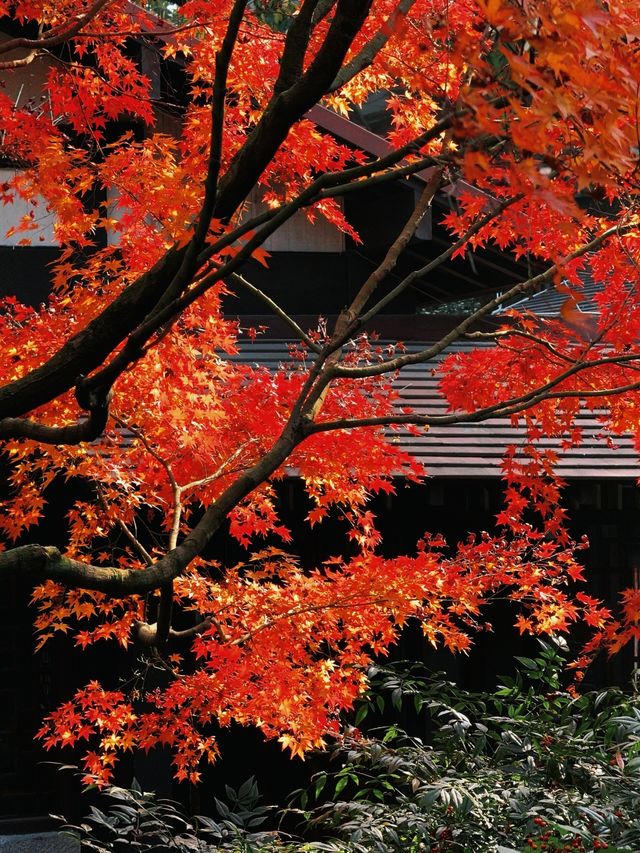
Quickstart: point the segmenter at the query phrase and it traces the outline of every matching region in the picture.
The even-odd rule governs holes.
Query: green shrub
[[[153,793],[143,792],[135,783],[131,790],[112,786],[104,790],[105,811],[94,807],[79,825],[64,824],[62,831],[81,841],[83,850],[99,853],[127,853],[134,850],[143,853],[209,853],[213,851],[231,851],[235,853],[252,853],[269,849],[275,833],[257,831],[267,818],[268,807],[259,806],[259,796],[255,780],[251,777],[236,791],[226,786],[227,802],[215,799],[218,820],[203,816],[187,817],[180,805],[172,800],[157,799]]]
[[[538,659],[520,658],[521,672],[514,679],[504,678],[495,694],[469,694],[414,667],[388,667],[374,671],[371,691],[355,718],[360,724],[372,709],[384,707],[386,696],[397,707],[409,700],[424,717],[428,738],[409,737],[395,726],[388,727],[380,737],[360,736],[356,729],[340,751],[342,769],[331,774],[319,774],[312,789],[301,797],[310,826],[332,834],[333,840],[307,848],[328,851],[467,853],[508,853],[533,850],[547,851],[640,850],[640,703],[615,688],[576,696],[561,687],[560,675],[564,661],[556,648],[544,643]],[[332,800],[309,811],[308,803],[328,795]]]

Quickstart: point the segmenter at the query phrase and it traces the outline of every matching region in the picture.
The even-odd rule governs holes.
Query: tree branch
[[[341,600],[314,605],[301,605],[271,617],[265,618],[261,624],[232,641],[231,645],[238,646],[248,642],[261,631],[265,630],[287,619],[308,613],[321,612],[329,610],[358,609],[369,606],[378,606],[385,603],[389,600],[380,596],[373,598],[363,598],[361,593],[355,593]]]
[[[35,39],[31,39],[20,37],[11,39],[0,44],[0,55],[18,49],[27,49],[33,51],[55,47],[71,39],[76,35],[113,0],[94,0],[94,2],[84,14],[77,17],[73,23],[65,25],[60,25],[50,30],[47,36]]]
[[[280,62],[280,69],[278,77],[274,85],[274,94],[278,95],[290,89],[302,76],[305,57],[314,23],[314,15],[319,0],[304,0],[286,34],[285,43]]]
[[[173,578],[167,583],[160,587],[160,596],[158,606],[158,611],[155,634],[153,638],[153,644],[156,648],[161,649],[165,646],[170,635],[173,610],[173,597],[174,593]]]
[[[388,293],[359,318],[360,325],[367,323],[413,283],[416,279],[424,277],[449,259],[475,235],[498,216],[506,209],[523,198],[522,193],[497,203],[489,202],[491,209],[486,215],[479,218],[464,234],[437,257],[422,267],[412,271]]]
[[[49,579],[71,587],[98,590],[114,596],[123,596],[151,591],[166,585],[179,575],[194,558],[201,553],[231,510],[280,467],[303,437],[299,424],[290,421],[269,451],[225,489],[215,502],[206,511],[181,544],[148,567],[140,570],[97,566],[66,557],[55,547],[38,545],[20,546],[0,553],[0,573],[20,573],[37,583]]]
[[[337,172],[325,172],[312,181],[297,197],[289,202],[264,211],[251,218],[242,220],[237,226],[214,241],[199,255],[198,262],[199,268],[224,249],[238,241],[246,234],[270,223],[277,217],[277,223],[267,231],[263,231],[250,243],[254,249],[297,211],[324,199],[338,197],[419,173],[428,168],[440,165],[436,158],[429,156],[411,160],[402,166],[394,165],[448,128],[456,114],[450,113],[430,129],[409,143],[383,157],[375,159],[363,165]]]
[[[336,11],[324,41],[307,69],[297,82],[285,91],[275,95],[250,136],[232,160],[224,177],[221,181],[214,216],[224,222],[232,215],[241,201],[245,199],[286,137],[290,127],[324,96],[343,63],[346,54],[367,16],[372,0],[338,0]]]
[[[0,419],[22,415],[48,402],[76,385],[89,391],[110,384],[143,351],[134,338],[125,354],[120,357],[121,370],[109,370],[110,381],[104,373],[77,381],[79,377],[89,374],[100,366],[122,340],[148,318],[180,268],[186,248],[172,249],[151,268],[134,282],[82,330],[70,338],[54,356],[25,376],[0,388]],[[383,157],[366,164],[337,173],[326,173],[318,178],[294,201],[273,212],[269,211],[241,225],[215,242],[198,260],[199,265],[256,226],[264,225],[265,229],[249,241],[240,253],[240,261],[245,261],[264,239],[299,209],[317,199],[331,196],[333,189],[382,171],[393,166],[447,129],[459,113],[453,111],[411,142]],[[144,341],[148,329],[147,337],[195,300],[217,281],[234,271],[241,264],[232,262],[220,268],[219,272],[181,302],[174,300],[169,309],[165,308],[159,321],[151,324],[138,336]],[[378,176],[371,180],[390,180],[422,170],[432,159],[423,158]],[[367,185],[365,181],[360,182],[361,189]]]
[[[21,439],[28,439],[42,444],[59,445],[73,445],[96,440],[103,432],[107,424],[109,413],[109,402],[107,396],[101,404],[94,405],[89,411],[89,416],[76,424],[58,427],[46,425],[29,419],[19,418],[5,418],[0,421],[0,440]]]
[[[169,633],[169,638],[173,640],[179,640],[190,639],[201,634],[209,628],[212,624],[217,628],[219,635],[221,632],[216,623],[211,618],[207,618],[189,628],[178,630],[172,628]],[[225,643],[226,641],[226,636],[222,632],[221,637]]]
[[[181,486],[177,482],[171,473],[173,499],[173,510],[174,514],[169,539],[169,549],[173,551],[177,547],[183,506],[182,496],[187,492],[211,483],[223,475],[228,467],[243,451],[254,439],[239,446],[211,475]],[[147,642],[151,642],[160,649],[164,647],[172,634],[173,592],[173,580],[160,588],[160,599],[158,605],[157,620],[155,626],[155,633],[152,633],[153,625],[139,626],[138,630],[147,631]],[[170,466],[166,463],[166,471],[172,472]]]
[[[153,564],[153,558],[128,526],[123,519],[118,518],[117,523],[118,527],[128,540],[144,563],[148,566]],[[108,507],[107,503],[100,481],[94,481],[94,483],[99,502],[103,510],[107,513]]]
[[[407,425],[433,427],[482,421],[492,417],[503,417],[523,411],[545,400],[571,398],[586,398],[618,395],[640,388],[640,381],[606,389],[580,389],[561,391],[553,390],[571,376],[596,368],[605,364],[629,364],[634,361],[640,361],[640,352],[618,356],[601,358],[588,362],[576,362],[573,366],[546,383],[524,394],[469,412],[455,412],[445,415],[429,415],[403,414],[359,419],[355,418],[346,418],[333,421],[317,422],[309,422],[304,428],[305,437],[321,432],[370,426],[394,426]]]
[[[404,250],[413,236],[418,226],[431,206],[434,197],[442,184],[444,170],[442,167],[434,169],[429,180],[424,187],[420,197],[412,213],[398,236],[394,241],[380,264],[369,276],[358,292],[348,310],[349,319],[357,317],[361,312],[378,287],[386,277],[395,267],[401,254]],[[448,144],[446,140],[444,147]]]
[[[329,13],[335,4],[336,0],[319,0],[313,15],[313,26],[316,27]]]
[[[416,0],[400,0],[397,6],[374,37],[363,46],[356,56],[343,66],[331,85],[330,92],[334,92],[343,87],[359,73],[371,65],[378,54],[386,45],[393,33],[399,17],[406,15],[414,4]]]
[[[573,363],[575,360],[566,355],[552,345],[549,341],[532,334],[516,328],[511,329],[504,329],[493,332],[467,332],[464,337],[469,340],[491,340],[500,344],[500,340],[504,338],[519,337],[531,341],[531,342],[548,350],[557,360]]]
[[[153,308],[178,269],[184,249],[172,249],[147,272],[142,275],[79,332],[71,337],[57,352],[42,365],[20,378],[0,388],[0,418],[20,416],[54,399],[75,386],[79,388],[82,384],[78,379],[98,367],[131,330],[141,323]],[[88,409],[87,401],[79,400],[82,407]],[[104,387],[110,387],[112,383],[104,383]]]
[[[205,243],[211,222],[216,200],[219,175],[222,159],[223,136],[228,73],[239,30],[248,0],[235,0],[222,44],[215,57],[215,72],[211,105],[211,127],[207,173],[204,183],[204,196],[194,234],[189,243],[182,263],[172,282],[160,299],[155,311],[159,310],[184,290],[191,280],[199,267],[199,255]]]
[[[24,377],[0,388],[0,418],[21,416],[60,395],[75,385],[79,376],[88,374],[100,366],[124,338],[150,315],[182,265],[186,249],[171,249],[152,269],[142,275],[82,330],[67,341],[59,351],[42,365]],[[226,222],[255,183],[293,124],[323,95],[339,68],[349,47],[368,11],[370,0],[339,0],[337,10],[322,47],[301,80],[285,93],[276,97],[232,162],[220,184],[213,215]],[[187,301],[178,301],[163,315],[160,323],[151,325],[152,332],[189,304],[207,287]],[[131,363],[132,353],[129,348],[127,363]]]
[[[244,277],[236,273],[232,273],[229,277],[231,281],[240,286],[259,299],[278,317],[284,321],[299,339],[303,341],[310,350],[318,354],[320,353],[322,348],[311,339],[307,333],[305,333],[295,320],[291,317],[273,300],[259,288],[252,284]]]
[[[0,61],[0,71],[10,70],[28,66],[37,58],[39,54],[35,50],[31,50],[26,56],[12,60]]]
[[[149,553],[125,522],[121,519],[118,519],[118,527],[130,542],[141,558],[146,563],[147,567],[153,564],[153,559]]]
[[[282,207],[276,215],[268,219],[231,259],[199,280],[187,291],[150,316],[130,334],[127,343],[111,362],[83,381],[80,386],[89,391],[94,387],[111,386],[122,372],[145,353],[144,347],[153,335],[204,294],[216,283],[236,271],[269,236],[298,210],[316,198],[319,188],[340,185],[346,178],[346,173],[324,173],[295,199]],[[449,125],[453,118],[451,114],[420,136],[425,140],[441,134]],[[397,161],[416,145],[415,141],[374,163],[379,164]],[[346,171],[361,171],[366,168],[373,171],[374,167],[368,166]]]
[[[177,575],[181,569],[177,558],[170,555],[147,569],[137,570],[122,570],[118,568],[96,566],[66,557],[55,547],[35,544],[15,547],[0,554],[0,574],[18,574],[39,583],[47,579],[55,581],[69,587],[98,590],[117,596],[121,596],[149,591],[157,588]]]
[[[434,196],[442,183],[443,169],[435,169],[420,198],[401,231],[389,248],[383,260],[365,281],[354,298],[350,306],[339,315],[325,358],[322,373],[315,387],[308,396],[304,408],[305,416],[312,421],[321,408],[332,377],[332,369],[339,361],[342,347],[350,335],[356,318],[383,279],[395,268],[400,255],[407,245],[432,202]]]
[[[578,249],[563,258],[561,262],[554,264],[544,272],[516,285],[509,290],[486,303],[466,318],[436,343],[430,347],[417,353],[411,353],[366,367],[356,368],[337,366],[333,368],[333,375],[354,378],[364,378],[395,371],[406,365],[428,361],[439,354],[465,334],[472,325],[489,314],[506,300],[531,291],[552,279],[559,267],[598,248],[610,238],[623,235],[637,229],[636,225],[616,226],[608,229]],[[372,312],[368,312],[361,319],[362,323]]]

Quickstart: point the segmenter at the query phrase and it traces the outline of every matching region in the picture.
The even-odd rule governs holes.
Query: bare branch
[[[508,339],[514,337],[522,338],[530,341],[536,345],[545,348],[558,360],[570,363],[575,363],[575,360],[560,351],[545,339],[519,329],[515,328],[511,329],[504,329],[493,332],[466,332],[465,338],[471,340],[492,340],[498,343],[503,339]]]
[[[335,329],[327,349],[318,359],[318,363],[323,362],[322,371],[315,387],[306,400],[304,406],[305,417],[312,420],[321,408],[332,377],[332,370],[339,362],[342,347],[350,335],[356,318],[379,284],[395,267],[399,258],[431,204],[434,196],[442,183],[443,169],[435,169],[424,189],[419,200],[400,233],[389,248],[383,260],[362,285],[349,307],[340,314],[336,323]]]
[[[131,433],[137,440],[139,440],[147,451],[164,469],[172,489],[179,489],[177,482],[170,464],[158,453],[142,431],[130,424],[120,417],[116,416],[114,420],[117,425]]]
[[[152,565],[153,559],[149,553],[125,522],[121,518],[117,518],[117,524],[122,533],[124,534],[143,561],[147,566]],[[100,504],[105,512],[108,510],[108,504],[100,481],[94,481],[97,496]]]
[[[533,290],[537,287],[550,281],[561,266],[598,248],[609,239],[616,236],[620,237],[637,229],[637,225],[630,225],[624,226],[615,226],[608,229],[578,249],[563,258],[561,262],[554,264],[544,272],[516,285],[509,290],[484,304],[433,345],[417,353],[411,353],[366,367],[354,368],[339,366],[332,367],[333,375],[355,378],[361,378],[379,375],[397,370],[406,365],[425,362],[435,357],[464,335],[474,323],[488,315],[505,301]],[[368,311],[362,319],[370,314]]]
[[[10,70],[28,66],[40,55],[34,50],[32,50],[24,57],[11,60],[0,61],[0,71]]]
[[[519,194],[497,203],[489,202],[491,209],[487,214],[479,218],[464,234],[437,257],[422,267],[413,271],[407,276],[360,318],[360,323],[364,324],[368,322],[405,290],[417,279],[424,277],[449,259],[460,249],[476,234],[497,217],[506,209],[523,198],[523,194]]]
[[[250,293],[258,298],[278,317],[284,321],[299,339],[303,341],[310,350],[319,354],[322,348],[312,340],[307,333],[305,333],[295,320],[288,315],[280,306],[259,288],[252,284],[244,277],[236,273],[232,273],[230,277],[231,281],[242,287]]]
[[[442,184],[444,168],[435,168],[428,182],[427,182],[413,211],[399,234],[390,247],[381,263],[369,276],[360,289],[348,310],[349,318],[356,318],[361,312],[377,288],[388,274],[394,269],[400,256],[413,236],[418,226],[431,206],[434,197]],[[448,138],[442,147],[447,148]]]
[[[227,641],[225,634],[220,629],[213,619],[209,617],[194,625],[189,628],[178,630],[172,628],[169,633],[169,638],[173,640],[179,640],[190,639],[201,634],[209,628],[213,624],[217,629],[224,643]]]
[[[122,519],[118,519],[117,524],[123,534],[127,537],[134,548],[147,566],[151,566],[153,563],[153,558],[128,526]]]
[[[544,384],[524,394],[469,412],[454,412],[444,415],[427,415],[405,414],[366,418],[346,418],[333,421],[311,422],[304,428],[305,436],[337,429],[349,429],[371,426],[394,426],[407,425],[432,427],[483,421],[493,417],[503,417],[523,411],[545,400],[569,398],[583,398],[613,396],[640,388],[640,382],[636,382],[604,389],[580,389],[561,391],[553,390],[564,381],[574,375],[591,370],[606,364],[627,365],[632,368],[632,362],[640,361],[640,352],[631,354],[602,358],[587,362],[576,362],[569,368]]]
[[[640,381],[625,385],[595,390],[576,390],[544,392],[528,395],[526,399],[519,402],[506,401],[502,403],[465,413],[453,413],[449,415],[396,415],[366,418],[347,418],[331,421],[311,423],[305,430],[305,435],[308,436],[323,432],[379,426],[418,426],[431,427],[478,422],[494,417],[506,417],[526,410],[543,401],[573,398],[593,398],[619,395],[640,389]]]
[[[251,438],[243,443],[231,454],[223,461],[213,473],[198,480],[192,481],[179,487],[181,494],[186,493],[210,484],[224,475],[230,473],[229,466],[236,461],[245,449],[259,440],[256,438]]]

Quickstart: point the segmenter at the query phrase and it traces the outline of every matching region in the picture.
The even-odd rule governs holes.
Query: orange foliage
[[[624,593],[625,629],[610,629],[601,604],[565,588],[582,573],[565,529],[554,457],[536,444],[547,435],[580,442],[574,419],[582,406],[597,407],[605,429],[639,435],[640,298],[636,289],[640,236],[636,226],[640,12],[635,4],[536,0],[520,4],[502,0],[336,0],[328,14],[303,24],[314,3],[305,0],[291,28],[302,31],[303,52],[237,0],[189,0],[181,6],[182,24],[173,30],[129,2],[0,0],[0,14],[39,25],[40,37],[0,56],[8,87],[0,93],[3,155],[24,167],[1,190],[3,202],[43,197],[62,251],[51,272],[53,296],[37,310],[4,298],[0,320],[0,429],[12,487],[0,522],[6,567],[46,511],[46,491],[56,477],[84,483],[85,495],[68,513],[65,552],[34,568],[36,624],[41,644],[57,631],[70,632],[81,647],[105,638],[125,644],[151,637],[149,654],[167,671],[167,686],[143,697],[108,691],[93,682],[48,717],[40,734],[46,747],[89,741],[86,774],[105,782],[120,751],[166,745],[174,751],[177,778],[198,781],[198,763],[218,755],[209,724],[251,723],[299,756],[339,731],[338,718],[365,687],[367,664],[391,645],[408,619],[418,619],[428,640],[465,652],[485,601],[500,594],[516,602],[520,631],[561,632],[582,617],[614,648],[638,633],[638,594]],[[541,323],[515,310],[493,345],[435,363],[453,418],[510,415],[527,427],[528,447],[505,458],[506,501],[496,536],[482,535],[447,551],[437,537],[424,539],[410,556],[384,558],[368,499],[378,491],[393,492],[395,474],[417,479],[425,472],[402,451],[389,427],[426,428],[439,417],[398,411],[394,378],[408,358],[399,342],[383,348],[357,324],[372,291],[331,329],[299,330],[302,342],[274,372],[235,360],[240,329],[229,317],[235,270],[250,256],[269,266],[263,243],[274,217],[304,206],[310,218],[324,217],[358,240],[336,201],[342,182],[352,190],[375,174],[432,167],[439,186],[461,181],[460,206],[445,219],[460,253],[488,244],[553,265],[547,276],[568,292],[564,317],[575,324],[584,254],[600,290],[598,317],[587,336],[562,319]],[[294,470],[311,498],[310,527],[337,509],[348,521],[356,554],[304,572],[291,552],[264,546],[264,537],[292,538],[280,516],[273,483]],[[305,116],[318,101],[343,115],[380,90],[387,93],[390,151],[410,145],[396,161],[373,166],[369,155],[338,142]],[[189,81],[175,137],[154,129],[160,115],[150,81],[130,57],[131,38],[181,63]],[[23,56],[48,66],[41,110],[10,96]],[[242,566],[211,565],[201,554],[213,534],[226,522],[248,554]],[[107,415],[94,441],[39,439],[39,427],[73,425],[102,411]],[[153,548],[139,540],[136,524],[149,511],[163,520]],[[190,652],[184,652],[186,637],[165,621],[173,613],[194,614]],[[249,194],[264,201],[266,213],[251,220]],[[511,297],[533,291],[542,279],[524,283]],[[105,247],[97,237],[105,229],[119,238]],[[585,209],[578,194],[607,203]],[[117,207],[87,200],[110,193]],[[29,240],[31,218],[19,226]],[[422,355],[426,364],[446,347]],[[33,429],[9,421],[27,417]]]

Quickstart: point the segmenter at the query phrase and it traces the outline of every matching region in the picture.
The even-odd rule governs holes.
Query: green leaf
[[[230,814],[230,810],[228,806],[223,802],[217,798],[213,798],[218,812],[222,818],[228,818]]]
[[[359,726],[366,717],[369,711],[369,707],[367,703],[362,703],[359,707],[356,714],[354,724],[355,722],[355,726]]]
[[[315,798],[317,799],[324,788],[326,784],[327,780],[327,773],[321,773],[316,779],[315,783],[314,794]]]
[[[522,664],[526,669],[534,671],[536,670],[540,670],[540,662],[530,658],[524,657],[516,656],[516,660]]]
[[[391,701],[394,708],[398,711],[400,711],[402,707],[402,691],[400,687],[393,689],[391,696]]]
[[[339,795],[346,786],[348,784],[349,778],[348,776],[343,776],[338,779],[336,784],[334,793],[336,797]]]

